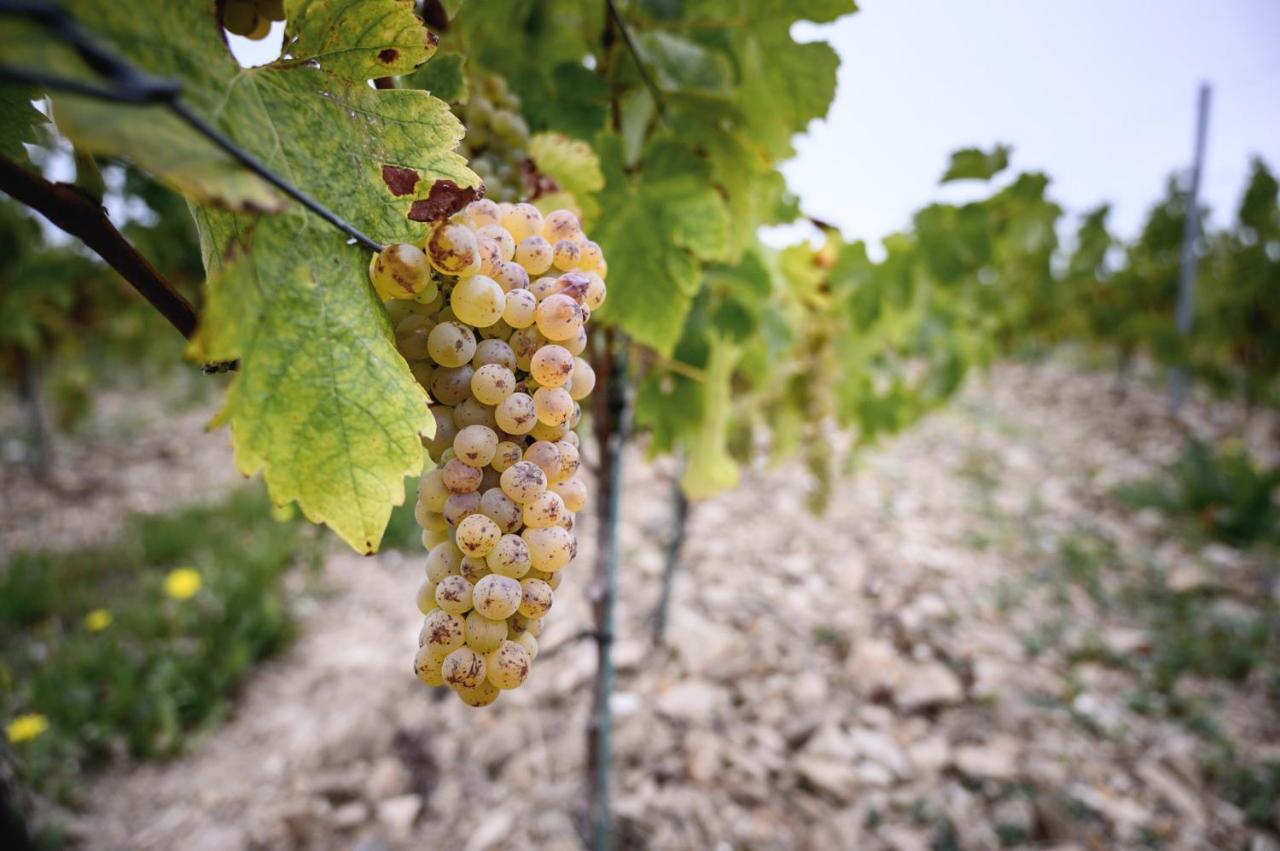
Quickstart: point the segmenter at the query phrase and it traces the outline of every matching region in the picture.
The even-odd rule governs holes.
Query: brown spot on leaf
[[[396,60],[399,56],[399,52],[393,48],[386,48],[378,53],[379,60],[386,64],[390,64]]]
[[[389,165],[382,165],[382,178],[384,182],[395,196],[402,196],[412,193],[421,176],[415,169]]]
[[[411,207],[407,217],[411,220],[421,222],[432,222],[442,220],[464,208],[467,204],[483,196],[483,186],[479,189],[472,187],[462,188],[452,180],[442,179],[433,184],[427,198],[415,201]]]

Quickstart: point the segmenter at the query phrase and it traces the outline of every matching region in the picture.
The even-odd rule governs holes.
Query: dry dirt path
[[[615,805],[621,849],[1225,848],[1276,849],[1277,812],[1265,834],[1217,794],[1206,769],[1213,745],[1184,723],[1133,705],[1139,677],[1079,652],[1084,647],[1139,660],[1152,651],[1150,626],[1126,608],[1101,604],[1058,569],[1065,543],[1106,541],[1101,587],[1129,581],[1119,566],[1139,561],[1162,577],[1232,576],[1249,568],[1248,558],[1220,548],[1188,552],[1152,515],[1121,511],[1107,495],[1111,485],[1148,473],[1177,454],[1181,438],[1162,416],[1163,396],[1138,387],[1122,406],[1108,396],[1109,380],[1050,365],[1001,367],[969,388],[958,405],[866,456],[858,474],[840,485],[826,517],[809,514],[798,467],[749,470],[738,490],[694,507],[666,645],[650,646],[645,622],[656,597],[668,520],[669,468],[629,456],[625,492],[616,715]],[[590,644],[571,644],[537,664],[529,684],[482,712],[433,696],[408,674],[418,619],[412,603],[421,559],[389,554],[373,558],[333,556],[319,584],[298,591],[301,637],[288,652],[255,672],[232,719],[174,762],[123,768],[97,779],[75,832],[93,849],[240,851],[247,849],[574,849],[594,655]],[[1251,757],[1276,759],[1280,727],[1259,683],[1191,682],[1219,730]],[[594,531],[587,522],[580,562],[559,592],[542,647],[563,643],[589,622],[582,588]],[[1233,412],[1200,407],[1189,418],[1201,434],[1230,432]]]

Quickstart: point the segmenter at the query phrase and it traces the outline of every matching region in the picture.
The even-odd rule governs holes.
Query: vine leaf
[[[950,165],[939,182],[944,183],[960,180],[989,180],[1009,166],[1011,147],[1004,145],[997,145],[989,152],[976,148],[966,148],[952,152]]]
[[[404,477],[421,471],[424,456],[419,435],[432,427],[426,396],[395,349],[387,317],[366,280],[369,255],[299,204],[274,215],[247,214],[194,199],[193,210],[209,275],[205,311],[188,353],[195,359],[241,361],[215,425],[230,424],[238,467],[248,475],[262,471],[274,502],[297,501],[310,520],[326,523],[359,552],[376,549],[393,506],[404,501]],[[420,240],[428,226],[409,218],[415,203],[441,197],[440,186],[466,191],[480,183],[455,150],[464,131],[445,103],[421,90],[377,90],[349,76],[369,67],[370,49],[387,42],[426,49],[427,33],[420,21],[410,30],[404,2],[392,0],[355,4],[317,0],[290,3],[291,26],[308,37],[294,40],[288,56],[268,66],[242,70],[225,47],[212,2],[171,4],[158,16],[141,0],[76,0],[68,5],[75,18],[118,53],[149,73],[182,81],[184,101],[263,163],[380,243]],[[382,11],[392,23],[375,39],[360,27]]]
[[[604,177],[601,171],[599,158],[588,143],[557,133],[540,133],[533,136],[528,143],[528,154],[538,173],[552,178],[564,193],[556,193],[539,202],[545,213],[569,203],[578,208],[586,226],[590,227],[599,214],[599,206],[592,195],[604,188]]]
[[[646,153],[647,168],[643,180],[631,182],[621,168],[621,143],[616,135],[604,134],[599,145],[607,186],[600,196],[603,214],[595,235],[609,261],[609,299],[593,317],[620,326],[636,340],[668,355],[680,338],[685,319],[701,281],[701,261],[723,260],[729,246],[729,217],[723,199],[707,181],[700,161],[672,142],[651,143]]]
[[[319,62],[321,68],[347,80],[362,82],[367,79],[407,74],[426,61],[435,52],[437,39],[427,31],[413,10],[413,3],[405,0],[292,0],[287,5],[286,50],[295,60]]]

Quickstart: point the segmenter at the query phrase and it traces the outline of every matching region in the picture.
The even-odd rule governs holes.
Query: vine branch
[[[666,122],[665,97],[650,72],[647,64],[642,57],[628,25],[622,17],[616,5],[615,0],[606,0],[606,4],[609,15],[620,33],[626,47],[634,59],[642,79],[654,100],[657,113],[664,126]]]
[[[73,185],[48,181],[6,157],[0,155],[0,189],[21,203],[39,212],[64,231],[78,238],[117,272],[183,336],[190,339],[196,328],[197,315],[193,306],[119,231],[107,216],[104,208]]]

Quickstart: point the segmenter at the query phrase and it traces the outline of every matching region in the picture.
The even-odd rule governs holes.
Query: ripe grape
[[[455,615],[463,615],[472,608],[472,584],[460,575],[450,575],[443,578],[435,587],[434,594],[436,603],[440,609]]]
[[[569,423],[563,423],[556,425],[550,425],[540,420],[528,434],[536,441],[545,441],[555,443],[562,440],[569,432]]]
[[[585,483],[579,478],[569,478],[551,485],[550,489],[561,497],[566,509],[570,512],[575,513],[584,507],[587,499],[587,491]]]
[[[498,648],[507,636],[507,626],[504,620],[493,620],[486,618],[479,613],[473,610],[465,618],[465,645],[480,654],[486,654]]]
[[[509,262],[513,257],[516,243],[510,232],[504,227],[496,223],[480,227],[476,232],[478,238],[490,240],[497,245],[502,263]]]
[[[482,468],[489,464],[495,454],[498,443],[498,439],[494,430],[483,425],[468,425],[459,431],[455,438],[453,447],[457,455],[457,459],[474,468]]]
[[[504,432],[514,435],[520,435],[528,433],[534,426],[538,419],[537,410],[534,399],[525,393],[516,392],[510,395],[495,407],[495,420],[498,427]]]
[[[426,255],[431,265],[442,274],[460,276],[474,275],[479,270],[480,260],[476,237],[472,230],[460,224],[445,222],[435,228],[428,238],[426,246]]]
[[[514,329],[528,328],[534,324],[535,320],[538,301],[534,293],[526,289],[512,289],[507,294],[503,316],[503,320]]]
[[[523,239],[517,244],[514,259],[531,275],[539,275],[551,268],[553,260],[553,248],[547,241],[540,236],[533,235]]]
[[[464,646],[454,650],[445,657],[442,666],[442,673],[445,681],[451,686],[458,688],[473,688],[481,683],[486,677],[486,659],[468,647]]]
[[[443,658],[434,647],[423,645],[416,651],[414,659],[414,673],[420,681],[429,686],[439,686],[445,683],[442,671]]]
[[[561,345],[549,344],[541,347],[533,354],[529,370],[532,377],[543,387],[560,387],[568,381],[575,368],[575,357]]]
[[[522,513],[520,507],[501,490],[499,478],[499,486],[486,489],[481,498],[480,512],[495,522],[504,534],[517,532],[522,523]]]
[[[429,333],[432,328],[432,320],[428,317],[418,314],[409,314],[396,326],[395,335],[396,347],[403,357],[409,360],[419,360],[429,356]]]
[[[520,445],[507,439],[499,443],[491,464],[492,469],[500,474],[523,458],[523,451]]]
[[[574,413],[574,401],[567,390],[561,387],[541,387],[532,395],[538,420],[549,425],[556,426],[568,423]]]
[[[501,365],[514,372],[517,368],[517,362],[516,355],[507,341],[492,338],[483,340],[478,344],[471,365],[476,369],[489,364]]]
[[[470,396],[455,406],[453,410],[454,425],[460,430],[473,425],[483,426],[492,430],[496,428],[496,421],[493,407],[484,404]]]
[[[499,266],[494,278],[508,295],[518,290],[523,290],[528,288],[530,280],[529,274],[524,267],[509,259]]]
[[[477,235],[477,243],[481,262],[479,274],[492,278],[498,271],[504,259],[501,255],[501,248],[498,242],[485,236]]]
[[[493,549],[500,539],[502,533],[495,521],[480,513],[475,513],[463,518],[456,526],[458,546],[465,555],[473,557],[484,557]]]
[[[501,689],[514,689],[521,685],[527,677],[530,669],[531,661],[524,647],[510,640],[505,640],[498,649],[485,656],[486,676],[491,683]],[[446,680],[448,679],[446,666]]]
[[[435,597],[437,585],[428,579],[420,585],[417,596],[417,605],[421,613],[425,615],[438,607]]]
[[[526,238],[540,233],[543,226],[543,217],[539,210],[531,204],[525,203],[514,204],[502,217],[501,224],[511,235],[517,245]]]
[[[532,356],[543,344],[545,340],[535,326],[516,330],[507,341],[513,352],[518,369],[526,371],[530,368]]]
[[[443,367],[459,367],[471,361],[477,349],[477,345],[473,330],[460,322],[441,322],[432,328],[427,339],[427,349],[432,360]]]
[[[501,474],[501,490],[516,504],[522,505],[531,501],[546,490],[548,480],[544,470],[533,462],[526,460],[514,464]]]
[[[536,498],[523,505],[522,518],[524,525],[528,528],[543,528],[559,524],[566,512],[565,506],[561,497],[553,491],[547,490],[540,494]]]
[[[479,199],[467,205],[466,212],[477,227],[482,229],[488,226],[498,224],[497,204],[489,199]]]
[[[479,513],[481,504],[481,495],[476,491],[452,494],[446,501],[443,515],[448,523],[455,527],[468,516]]]
[[[525,649],[531,662],[536,659],[538,652],[538,644],[537,640],[532,634],[527,631],[520,631],[512,640]]]
[[[549,296],[539,303],[536,313],[536,327],[543,336],[552,341],[563,341],[575,337],[582,328],[584,321],[581,308],[571,297],[558,293]]]
[[[559,451],[555,444],[547,441],[536,441],[525,452],[525,461],[531,462],[539,467],[544,474],[547,482],[553,481],[560,470],[561,462]]]
[[[470,383],[471,391],[476,400],[486,405],[497,405],[513,392],[516,381],[512,370],[498,363],[487,363],[476,369]]]
[[[575,268],[581,263],[581,250],[577,242],[570,240],[560,240],[553,245],[553,263],[556,268],[565,271]]]
[[[492,325],[502,317],[505,306],[505,297],[502,287],[491,278],[480,274],[462,280],[454,287],[450,299],[450,305],[457,319],[472,326],[481,328]],[[466,360],[472,359],[470,353]]]
[[[469,557],[464,557],[459,569],[461,577],[473,585],[481,578],[493,572],[488,566],[484,559]]]
[[[430,391],[433,398],[445,406],[455,406],[467,398],[470,392],[470,382],[474,372],[470,364],[464,364],[457,367],[442,367],[435,370]]]
[[[565,441],[559,441],[555,445],[560,454],[561,461],[559,471],[556,475],[549,477],[554,484],[571,478],[579,471],[581,464],[580,454],[576,445]]]
[[[431,272],[426,255],[419,247],[410,244],[400,243],[390,245],[374,256],[370,268],[370,278],[375,290],[383,300],[412,298],[425,289],[431,281]]]
[[[486,558],[486,562],[490,570],[495,574],[518,579],[528,572],[531,565],[531,561],[528,547],[522,538],[514,534],[505,534],[498,542]]]
[[[589,283],[588,288],[584,297],[584,302],[587,307],[593,311],[599,308],[604,302],[606,297],[607,289],[602,275],[597,272],[589,272],[588,277]]]
[[[455,494],[473,492],[479,488],[482,478],[482,472],[476,468],[455,457],[447,462],[442,469],[442,480],[446,487]]]
[[[580,247],[580,254],[578,262],[578,268],[589,272],[595,270],[603,258],[603,252],[598,244],[590,240],[584,240]]]
[[[513,578],[499,575],[495,573],[481,579],[474,587],[472,597],[474,607],[482,616],[501,621],[517,611],[521,599],[521,591],[519,582]]]
[[[527,578],[521,581],[522,599],[518,610],[520,614],[530,618],[541,618],[552,608],[554,592],[547,582],[536,578]]]
[[[473,707],[481,707],[491,704],[499,697],[501,692],[498,687],[494,685],[486,679],[475,686],[470,688],[454,687],[454,693],[465,703]]]
[[[448,576],[457,574],[463,557],[461,551],[451,543],[446,542],[436,546],[428,554],[426,564],[426,577],[428,581],[437,584]]]
[[[442,656],[462,646],[464,639],[464,620],[459,616],[437,608],[426,616],[422,629],[420,643],[423,648],[430,648],[438,654]]]
[[[579,221],[572,212],[565,210],[556,210],[545,217],[542,229],[543,236],[549,241],[553,243],[563,240],[576,240],[581,238],[582,233]]]
[[[576,548],[572,534],[557,525],[544,528],[526,528],[521,534],[530,551],[531,563],[534,568],[549,573],[553,573],[561,569],[569,563]]]

